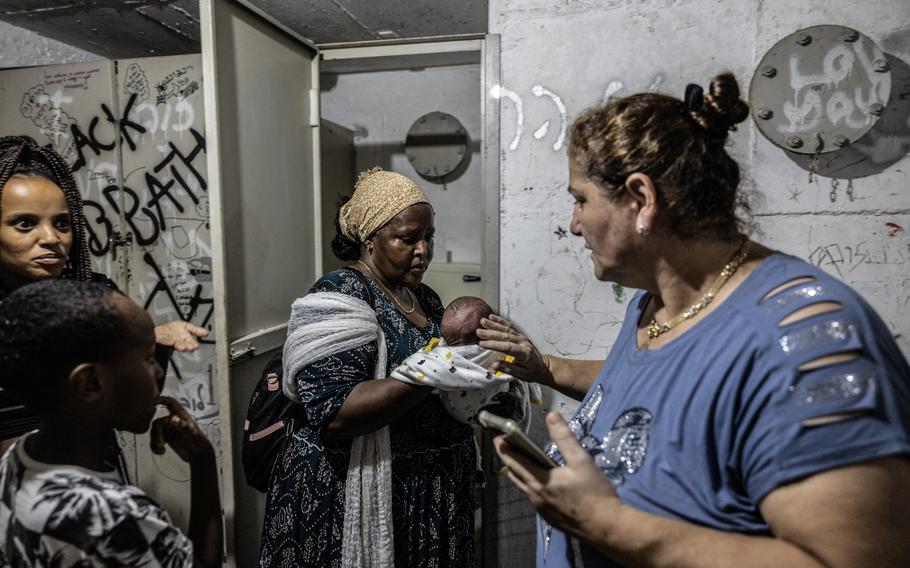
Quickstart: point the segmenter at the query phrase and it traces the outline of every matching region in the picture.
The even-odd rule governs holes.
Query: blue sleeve
[[[910,372],[887,328],[870,308],[851,292],[836,299],[844,306],[837,311],[821,314],[775,329],[775,340],[762,357],[764,363],[744,391],[742,411],[738,424],[739,470],[745,489],[757,505],[769,493],[778,487],[821,472],[888,456],[910,454]],[[805,365],[822,357],[849,352],[859,353],[855,359],[808,369]]]
[[[310,364],[300,370],[295,377],[303,411],[311,428],[321,431],[324,426],[333,419],[351,391],[358,383],[372,378],[378,352],[376,341],[348,351],[338,353]],[[336,292],[353,296],[372,304],[373,297],[363,277],[350,269],[340,269],[324,276],[316,282],[309,292]]]

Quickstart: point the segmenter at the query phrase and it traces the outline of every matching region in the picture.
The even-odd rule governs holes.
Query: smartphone
[[[505,435],[507,442],[513,447],[532,459],[539,465],[549,468],[558,467],[556,463],[533,441],[523,432],[515,421],[497,415],[482,409],[476,418],[482,427],[493,432]]]

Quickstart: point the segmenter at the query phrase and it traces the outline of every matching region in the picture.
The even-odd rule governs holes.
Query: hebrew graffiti
[[[199,80],[192,77],[193,65],[188,65],[177,69],[170,73],[156,84],[156,101],[158,105],[166,104],[169,99],[176,99],[181,100],[185,99],[199,90]]]
[[[489,93],[492,98],[499,100],[508,99],[514,107],[515,125],[514,135],[508,146],[509,151],[517,150],[523,138],[525,118],[529,113],[527,105],[521,95],[501,85],[494,85]],[[551,147],[555,152],[564,148],[569,116],[566,106],[562,97],[551,89],[538,84],[531,87],[531,94],[536,98],[543,98],[552,102],[559,128]],[[613,98],[619,95],[625,88],[625,83],[620,80],[610,80],[607,85],[602,98],[602,104],[606,104]],[[550,134],[552,121],[552,117],[542,117],[542,120],[532,133],[534,140],[541,141]],[[657,73],[650,79],[646,88],[647,92],[655,92],[659,90],[665,79],[663,73]],[[508,118],[503,120],[508,123]]]
[[[510,100],[515,105],[516,119],[516,131],[512,140],[509,145],[509,149],[513,151],[517,149],[522,137],[524,120],[523,102],[520,96],[508,89],[499,85],[495,85],[491,88],[490,95],[496,99],[500,99],[504,97]]]
[[[75,119],[62,109],[60,105],[72,101],[72,97],[64,96],[61,90],[54,91],[52,95],[48,93],[45,85],[41,84],[30,88],[23,94],[20,106],[20,114],[34,125],[39,128],[41,132],[62,155],[69,156],[68,148],[63,143],[63,139],[67,137],[71,129],[76,123]]]
[[[123,91],[129,95],[120,112],[107,102],[100,103],[93,115],[83,118],[85,127],[74,120],[68,121],[75,157],[73,168],[75,173],[86,172],[84,179],[104,183],[100,191],[85,199],[89,251],[96,258],[117,254],[116,245],[138,246],[142,254],[132,256],[129,271],[132,289],[138,290],[140,300],[159,322],[180,318],[206,328],[211,321],[211,261],[208,241],[207,200],[202,201],[208,187],[205,177],[205,136],[194,125],[195,111],[186,88],[199,81],[191,73],[193,66],[182,66],[167,74],[158,84],[159,93],[178,93],[183,111],[174,113],[175,105],[169,102],[157,105],[137,102],[147,98],[149,79],[146,71],[137,63],[130,63],[122,77]],[[44,124],[56,117],[66,116],[65,112],[56,108],[42,85],[31,89],[23,96],[22,115]],[[207,391],[209,361],[194,361],[181,354],[173,358],[170,368],[183,389],[182,383],[198,375],[192,388]],[[119,147],[125,169],[129,171],[121,180],[116,168],[103,170],[89,160]],[[208,393],[206,411],[216,408],[213,395]],[[115,234],[121,223],[126,235]],[[151,117],[150,123],[139,117],[143,113]],[[172,122],[170,113],[181,116]]]
[[[901,265],[906,263],[905,249],[903,246],[897,246],[885,241],[870,242],[866,241],[860,241],[855,243],[846,244],[838,243],[830,243],[814,247],[808,257],[809,262],[817,266],[832,270],[842,279],[863,265]]]
[[[554,151],[562,148],[564,142],[567,125],[567,118],[566,107],[562,100],[558,95],[546,88],[539,85],[532,86],[532,93],[537,97],[546,96],[550,98],[558,110],[560,121],[559,133],[552,147]],[[549,120],[546,120],[538,129],[534,134],[535,139],[540,139],[545,136],[549,125]]]
[[[195,110],[192,104],[185,99],[179,101],[175,104],[170,102],[163,105],[144,103],[137,105],[136,110],[137,122],[150,133],[160,132],[165,134],[169,131],[177,133],[189,130],[195,122]]]

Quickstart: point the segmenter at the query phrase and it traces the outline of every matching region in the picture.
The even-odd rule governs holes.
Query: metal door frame
[[[319,44],[320,60],[333,60],[475,51],[480,53],[481,86],[480,101],[481,123],[481,182],[482,188],[481,209],[482,213],[481,244],[482,258],[481,269],[483,298],[500,312],[500,192],[501,169],[500,136],[500,100],[490,94],[494,86],[501,85],[500,38],[499,34],[470,34],[395,40],[384,40],[348,43]],[[481,496],[481,541],[478,555],[480,566],[492,568],[498,565],[498,514],[499,484],[496,476],[489,476]],[[494,456],[491,435],[483,432],[481,440],[481,463],[484,471],[492,471]]]
[[[312,82],[310,92],[300,94],[310,100],[309,124],[313,143],[313,217],[310,221],[314,234],[313,246],[316,274],[322,271],[321,251],[322,247],[319,186],[321,177],[319,147],[319,51],[314,43],[296,33],[246,0],[200,0],[199,7],[203,70],[203,76],[207,83],[204,93],[207,145],[209,196],[209,214],[212,244],[213,310],[213,326],[216,338],[215,355],[215,372],[217,377],[221,439],[220,481],[225,543],[225,566],[235,566],[235,538],[233,520],[235,516],[235,492],[238,484],[243,483],[242,474],[234,471],[233,454],[241,449],[234,447],[232,436],[235,428],[232,418],[231,365],[258,352],[264,353],[282,346],[286,336],[287,322],[234,339],[229,336],[226,258],[224,213],[219,105],[216,86],[218,77],[215,20],[216,4],[238,7],[272,27],[279,33],[310,50],[313,56],[310,70]]]
[[[480,54],[481,84],[480,102],[481,120],[482,234],[482,269],[483,297],[493,306],[499,306],[500,230],[500,108],[498,99],[490,96],[491,88],[500,83],[500,36],[480,34],[318,45],[297,34],[246,0],[199,0],[203,74],[211,86],[204,90],[208,155],[209,210],[212,240],[213,272],[214,303],[215,359],[215,371],[218,378],[219,408],[222,435],[221,488],[221,495],[225,526],[226,565],[233,566],[235,497],[236,479],[232,458],[234,450],[232,436],[230,369],[233,363],[257,352],[263,353],[282,346],[286,335],[286,322],[233,340],[229,336],[227,304],[224,230],[220,144],[219,105],[216,91],[217,65],[213,20],[215,2],[241,7],[288,37],[313,51],[312,82],[309,98],[313,146],[313,204],[314,256],[317,275],[322,273],[321,196],[319,74],[320,60],[476,51]],[[496,564],[495,522],[494,518],[497,493],[495,481],[483,492],[484,542],[481,552],[484,566]],[[484,461],[488,462],[492,453],[491,447],[484,443]]]
[[[500,104],[498,99],[490,96],[491,88],[501,83],[500,58],[500,36],[496,34],[463,34],[457,35],[388,40],[319,44],[319,59],[323,61],[409,55],[422,55],[461,52],[478,52],[480,56],[481,84],[480,102],[481,124],[481,147],[482,223],[481,234],[482,264],[481,269],[483,297],[491,306],[499,306],[500,248],[499,242],[500,218]]]

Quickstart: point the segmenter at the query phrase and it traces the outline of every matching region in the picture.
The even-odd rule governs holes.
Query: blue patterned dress
[[[345,486],[351,440],[324,441],[320,435],[339,410],[349,393],[361,381],[372,379],[378,350],[375,342],[316,362],[302,369],[296,377],[304,416],[275,466],[268,495],[261,545],[260,567],[335,567],[341,565]],[[392,494],[395,565],[401,567],[462,567],[474,565],[473,542],[474,497],[473,483],[476,460],[471,428],[452,419],[435,396],[430,396],[389,425],[392,460]],[[376,284],[351,268],[344,268],[324,275],[309,292],[338,292],[362,299],[373,306],[386,339],[389,370],[437,336],[443,308],[438,296],[424,284],[413,290],[430,323],[420,329],[404,317]]]

